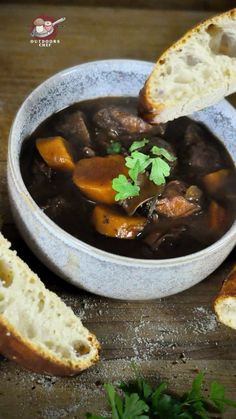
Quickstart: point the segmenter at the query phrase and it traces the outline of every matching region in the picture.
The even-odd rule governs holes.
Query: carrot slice
[[[69,143],[63,137],[57,136],[56,137],[40,138],[36,139],[36,146],[41,156],[44,160],[51,168],[72,171],[74,168],[74,163],[71,155],[69,151]]]
[[[92,216],[92,222],[98,232],[106,236],[119,238],[122,239],[134,239],[143,229],[147,221],[145,217],[137,216],[133,216],[131,217],[118,212],[112,208],[107,207],[103,205],[96,205],[93,211]]]
[[[213,172],[212,172],[208,174],[203,177],[203,182],[205,186],[210,193],[213,193],[222,188],[225,184],[229,175],[229,170],[225,169],[220,169],[220,170]]]
[[[227,214],[226,210],[215,201],[211,201],[209,205],[208,212],[208,223],[211,230],[220,232],[224,228],[226,223],[227,223]]]
[[[128,170],[125,165],[124,157],[120,155],[111,155],[104,157],[92,157],[88,159],[80,159],[76,165],[73,176],[73,181],[87,197],[93,200],[108,204],[111,204],[115,202],[115,197],[116,193],[112,187],[112,180],[120,174],[128,175]]]

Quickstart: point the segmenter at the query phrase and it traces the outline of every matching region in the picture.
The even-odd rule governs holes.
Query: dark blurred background
[[[32,5],[34,4],[61,5],[67,5],[90,6],[112,7],[117,8],[126,7],[128,8],[165,9],[188,10],[223,11],[231,8],[236,7],[236,0],[68,0],[23,0],[18,0],[17,3],[28,3]],[[9,0],[8,3],[11,3]],[[12,3],[15,3],[13,0]]]

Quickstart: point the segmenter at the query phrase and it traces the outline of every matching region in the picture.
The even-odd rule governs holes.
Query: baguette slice
[[[236,263],[226,279],[221,289],[214,302],[214,308],[219,321],[224,324],[236,330]]]
[[[190,114],[201,109],[214,104],[224,97],[236,91],[236,8],[229,11],[209,19],[201,23],[190,30],[180,39],[162,54],[155,65],[143,88],[140,93],[139,110],[143,118],[149,122],[154,123],[164,123],[179,117]]]
[[[95,336],[88,331],[82,324],[80,320],[66,304],[55,294],[47,290],[37,275],[33,273],[27,265],[10,248],[10,243],[0,234],[0,352],[8,358],[17,362],[27,368],[36,372],[62,376],[76,374],[94,364],[98,360],[100,346]]]

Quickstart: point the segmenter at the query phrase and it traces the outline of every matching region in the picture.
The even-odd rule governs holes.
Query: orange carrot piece
[[[125,165],[124,157],[120,155],[110,155],[105,157],[94,157],[79,160],[75,167],[73,177],[73,181],[87,197],[93,200],[108,204],[111,204],[115,202],[115,197],[116,193],[112,187],[112,180],[120,174],[128,175],[128,170]]]
[[[69,143],[64,138],[59,136],[54,136],[56,137],[40,138],[36,139],[36,146],[41,156],[48,165],[50,167],[54,169],[58,169],[62,170],[71,171],[74,169],[74,163],[71,155],[69,151]]]
[[[212,200],[209,205],[208,210],[208,220],[209,228],[214,231],[221,231],[222,227],[223,229],[227,220],[227,215],[226,210],[215,201]]]
[[[119,212],[112,208],[107,207],[103,205],[96,205],[93,211],[92,216],[92,222],[95,228],[99,233],[110,237],[114,237],[122,239],[134,239],[143,229],[147,221],[145,217],[137,216],[128,216]]]
[[[229,175],[229,170],[225,169],[220,169],[220,170],[213,172],[212,172],[208,174],[203,177],[203,182],[205,186],[210,193],[213,193],[220,189],[224,187],[224,185],[226,182]]]

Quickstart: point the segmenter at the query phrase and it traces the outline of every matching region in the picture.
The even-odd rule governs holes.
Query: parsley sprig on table
[[[202,395],[201,389],[204,377],[204,372],[200,372],[194,379],[190,390],[181,397],[173,396],[165,392],[167,388],[166,382],[159,384],[156,388],[152,388],[143,378],[137,377],[135,381],[127,385],[123,383],[120,386],[119,394],[112,384],[104,384],[109,404],[112,412],[110,418],[113,419],[147,419],[151,418],[156,419],[193,419],[195,418],[208,419],[212,417],[209,409],[216,411],[223,414],[225,404],[236,408],[236,402],[230,400],[225,397],[225,390],[223,385],[215,381],[210,384],[208,396]],[[88,413],[86,417],[92,419],[106,419],[107,417]]]
[[[130,155],[125,158],[125,164],[128,169],[129,179],[124,175],[120,175],[112,180],[112,187],[117,193],[115,197],[116,201],[139,195],[140,189],[137,183],[138,175],[145,172],[147,169],[149,179],[157,185],[165,184],[165,178],[170,175],[170,167],[168,162],[173,162],[176,158],[167,151],[166,149],[155,146],[153,146],[150,150],[148,155],[137,150],[143,148],[150,141],[144,138],[143,140],[133,142],[129,149]]]

